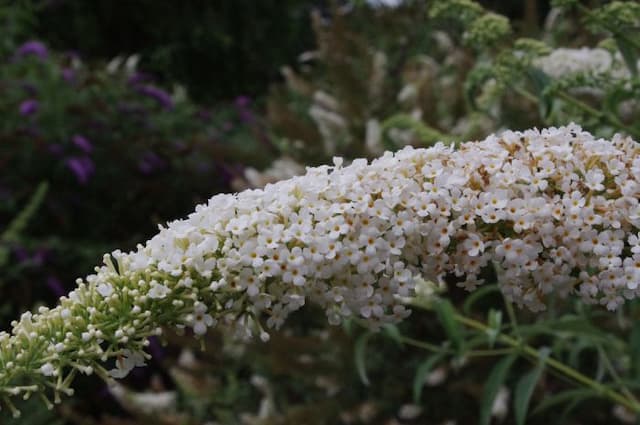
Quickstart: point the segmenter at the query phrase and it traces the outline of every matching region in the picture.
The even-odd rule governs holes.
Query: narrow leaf
[[[361,382],[367,387],[370,383],[367,375],[366,368],[366,353],[367,345],[368,341],[373,334],[370,332],[366,332],[358,337],[355,344],[354,352],[356,369],[360,378]]]
[[[552,80],[548,75],[539,69],[530,66],[525,72],[533,86],[534,92],[537,96],[539,100],[539,110],[541,117],[545,119],[548,118],[552,108],[552,97],[548,93],[547,88]]]
[[[489,340],[489,345],[492,349],[495,344],[497,338],[500,333],[502,324],[502,312],[498,310],[491,309],[489,313],[488,320],[488,324],[489,328],[486,332]]]
[[[592,397],[598,397],[601,395],[596,391],[589,388],[577,388],[560,392],[551,396],[545,397],[543,401],[542,400],[530,414],[534,415],[538,414],[548,409],[569,401],[578,400],[583,400]]]
[[[509,370],[516,359],[517,355],[513,354],[504,358],[497,363],[492,370],[486,381],[480,407],[480,416],[479,425],[487,425],[490,423],[493,404],[500,388],[505,381]]]
[[[640,379],[640,322],[634,322],[633,328],[630,335],[630,342],[629,342],[631,362],[631,367],[633,375],[636,379]]]
[[[514,408],[516,423],[518,425],[523,425],[525,422],[530,402],[532,396],[536,385],[544,369],[546,358],[550,355],[550,350],[546,349],[542,349],[540,352],[541,356],[538,363],[535,368],[520,378],[515,388],[514,401]]]
[[[463,354],[464,342],[462,335],[462,330],[455,318],[455,309],[449,301],[445,299],[440,299],[433,304],[438,317],[448,337],[452,342],[458,354]]]
[[[469,314],[474,304],[478,301],[486,296],[495,292],[499,292],[500,290],[497,284],[485,284],[467,296],[463,304],[462,310],[467,314]]]
[[[415,373],[413,385],[413,395],[414,403],[419,404],[421,397],[425,381],[428,375],[431,371],[435,365],[443,359],[445,355],[444,353],[434,353],[425,360],[417,369]]]
[[[396,325],[392,324],[387,324],[382,327],[385,333],[385,334],[395,341],[398,345],[399,346],[403,346],[402,336],[400,331]]]
[[[634,77],[638,75],[638,65],[639,56],[637,50],[632,43],[623,37],[617,36],[615,39],[618,48],[630,72]]]

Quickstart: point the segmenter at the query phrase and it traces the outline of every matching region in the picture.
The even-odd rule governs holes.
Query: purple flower
[[[208,110],[203,108],[197,111],[196,116],[199,119],[205,122],[207,122],[211,120],[211,112]]]
[[[30,256],[28,252],[24,247],[20,246],[19,246],[14,249],[14,253],[19,263],[23,263],[29,260]]]
[[[61,72],[63,80],[64,80],[68,83],[70,83],[74,82],[76,75],[75,71],[71,68],[63,68]]]
[[[19,106],[19,111],[21,115],[25,116],[29,116],[34,114],[38,111],[39,107],[39,103],[37,100],[33,99],[27,99],[22,102]]]
[[[61,282],[56,276],[50,275],[46,278],[46,284],[56,297],[60,297],[65,295],[68,293],[67,292]]]
[[[27,42],[22,45],[17,49],[16,54],[19,57],[24,57],[33,55],[41,59],[47,59],[48,55],[48,51],[46,47],[42,42],[33,40]]]
[[[164,90],[155,86],[151,85],[138,86],[137,91],[141,94],[150,97],[157,101],[163,108],[168,109],[172,109],[174,105],[173,100],[170,94]]]
[[[141,72],[136,71],[130,75],[127,82],[131,85],[137,85],[142,83],[148,81],[152,80],[152,78],[149,74]]]
[[[246,96],[240,96],[235,99],[234,103],[239,115],[242,122],[247,123],[254,121],[254,116],[252,112],[249,107],[251,102],[250,98]]]
[[[42,247],[33,252],[29,252],[27,249],[22,246],[17,246],[13,251],[15,256],[19,263],[23,263],[28,262],[37,267],[42,266],[45,262],[49,254],[48,250]]]
[[[95,168],[93,161],[87,156],[81,156],[79,157],[71,157],[66,160],[66,165],[74,174],[79,183],[85,185],[89,180],[89,179],[94,172]]]
[[[235,106],[239,108],[245,108],[249,106],[251,102],[251,99],[247,96],[238,96],[234,101]]]
[[[72,141],[74,145],[75,145],[81,150],[85,153],[89,153],[93,151],[93,147],[92,145],[88,139],[81,135],[76,134],[72,137]]]
[[[141,172],[146,175],[150,174],[154,171],[164,168],[166,166],[166,162],[163,159],[153,152],[149,151],[144,154],[138,163],[138,167]]]

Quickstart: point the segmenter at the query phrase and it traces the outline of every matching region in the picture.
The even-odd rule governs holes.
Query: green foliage
[[[141,54],[141,65],[164,81],[179,82],[185,86],[189,95],[199,102],[215,103],[223,99],[231,100],[239,95],[257,96],[265,93],[268,85],[283,64],[288,63],[311,44],[312,38],[308,17],[312,4],[309,0],[264,0],[257,2],[250,0],[163,2],[152,0],[133,0],[128,2],[68,0],[61,2],[42,2],[35,15],[37,34],[60,50],[74,49],[93,60],[120,55]]]
[[[427,19],[428,11],[423,2],[408,2],[393,9],[375,10],[366,6],[351,9],[331,8],[331,20],[324,19],[318,14],[313,15],[317,49],[302,55],[303,60],[295,67],[284,67],[285,85],[274,86],[267,102],[269,123],[280,140],[281,150],[305,163],[324,163],[337,154],[348,158],[377,156],[386,149],[396,149],[405,145],[429,146],[438,141],[448,142],[468,137],[479,137],[489,125],[473,115],[466,116],[461,87],[466,71],[467,54],[462,49],[451,55],[451,40]],[[480,25],[489,25],[495,36],[504,29],[504,19],[492,16]],[[442,10],[437,2],[430,13],[435,16],[449,16],[449,2],[442,2]],[[462,1],[460,6],[472,10],[479,6]],[[478,28],[478,37],[489,37]],[[385,27],[384,33],[370,29]]]
[[[413,400],[416,404],[420,402],[423,390],[427,376],[438,363],[445,357],[445,353],[434,353],[426,358],[423,363],[422,362],[416,370],[413,383]]]
[[[18,241],[21,235],[25,230],[29,222],[37,212],[45,198],[48,188],[48,184],[44,182],[38,186],[27,204],[13,220],[0,236],[0,267],[4,266],[8,260],[9,254],[9,245]]]
[[[373,334],[369,332],[367,332],[358,337],[355,343],[354,350],[354,357],[355,365],[362,383],[367,386],[371,384],[367,375],[366,366],[366,352],[368,340],[370,339]]]
[[[77,276],[87,273],[102,253],[118,247],[132,248],[136,242],[153,233],[158,223],[183,214],[215,192],[230,190],[230,180],[242,173],[237,164],[265,165],[270,161],[270,153],[254,149],[257,144],[269,148],[264,127],[249,98],[239,97],[234,104],[222,105],[213,111],[194,104],[178,86],[171,92],[159,86],[146,74],[137,70],[134,57],[122,62],[85,64],[75,55],[52,52],[43,43],[31,41],[15,47],[14,51],[4,56],[0,72],[0,112],[3,116],[0,126],[0,200],[0,229],[6,229],[0,251],[0,266],[4,283],[3,298],[20,298],[11,308],[20,309],[31,308],[34,302],[65,291]],[[49,186],[47,199],[33,195],[33,190],[44,180]],[[39,296],[23,287],[33,288],[33,281],[39,285]],[[29,218],[29,232],[21,232]]]
[[[488,377],[484,385],[483,392],[483,396],[481,400],[479,418],[479,425],[490,425],[492,409],[498,392],[505,382],[511,367],[517,358],[517,356],[513,354],[505,357],[495,364]]]
[[[449,301],[445,299],[438,299],[433,305],[438,318],[447,334],[447,336],[453,345],[455,350],[458,355],[463,355],[465,350],[465,345],[464,340],[460,326],[455,316],[455,310]]]
[[[634,92],[638,76],[638,61],[640,57],[639,6],[636,2],[612,2],[598,8],[590,9],[578,3],[564,2],[556,6],[564,9],[573,5],[591,32],[587,37],[612,36],[612,42],[605,43],[610,50],[610,58],[601,50],[556,50],[543,39],[553,39],[555,32],[567,31],[564,25],[569,19],[556,19],[545,29],[549,34],[541,34],[539,39],[515,37],[513,42],[502,44],[496,49],[492,40],[482,40],[475,46],[482,52],[466,83],[466,96],[471,106],[491,116],[508,129],[533,124],[546,126],[563,124],[572,121],[579,122],[594,133],[609,137],[614,131],[621,131],[636,137],[640,135],[640,128],[636,125],[640,111],[628,95]],[[489,89],[492,96],[485,95]]]
[[[537,383],[541,376],[545,366],[545,361],[551,351],[547,349],[542,349],[538,362],[534,369],[524,375],[519,379],[514,391],[514,408],[516,423],[520,425],[524,424],[526,419],[530,401]]]
[[[464,33],[464,38],[467,43],[473,46],[480,46],[484,47],[493,45],[511,34],[511,29],[509,19],[503,16],[493,13],[487,13],[475,20],[469,25],[469,29]]]

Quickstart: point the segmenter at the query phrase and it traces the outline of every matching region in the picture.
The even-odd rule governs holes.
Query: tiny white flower
[[[57,376],[57,371],[55,367],[50,363],[46,363],[40,367],[40,372],[45,376]]]
[[[127,376],[134,367],[144,366],[146,365],[145,361],[144,356],[141,352],[124,349],[122,354],[117,357],[115,364],[116,368],[109,371],[109,375],[114,378],[121,379]]]
[[[170,289],[166,286],[162,284],[155,284],[153,285],[152,285],[148,293],[148,297],[154,299],[161,299],[165,298],[170,291]]]
[[[207,309],[206,305],[198,301],[194,306],[194,311],[191,322],[191,325],[195,334],[198,335],[203,335],[207,332],[207,328],[214,326],[216,322],[211,315],[207,314]]]
[[[105,297],[105,298],[110,296],[114,291],[113,287],[111,284],[107,283],[102,283],[98,285],[96,289],[101,296]]]

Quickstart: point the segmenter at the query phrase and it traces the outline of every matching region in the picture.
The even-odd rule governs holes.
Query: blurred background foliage
[[[277,76],[279,68],[311,45],[312,37],[309,28],[309,13],[315,3],[302,0],[266,0],[257,2],[249,0],[218,0],[214,2],[202,0],[179,2],[144,0],[100,0],[88,2],[81,0],[53,1],[41,2],[36,9],[34,33],[59,50],[73,49],[89,60],[136,54],[142,57],[141,65],[164,81],[182,83],[196,101],[209,103],[232,99],[240,94],[254,96],[260,95]]]
[[[578,122],[601,136],[620,130],[637,135],[639,84],[632,65],[622,80],[608,80],[589,72],[550,78],[540,61],[554,47],[605,46],[623,66],[638,58],[637,40],[628,41],[613,28],[620,23],[592,11],[610,2],[588,1],[585,6],[558,8],[543,0],[465,2],[271,0],[163,1],[1,0],[0,7],[0,321],[3,330],[23,310],[50,303],[73,287],[74,278],[88,274],[104,253],[117,248],[130,249],[156,232],[156,225],[184,215],[213,194],[257,187],[304,172],[304,166],[330,162],[334,155],[371,158],[409,144],[416,146],[483,138],[492,131]],[[207,352],[191,337],[169,334],[165,341],[151,340],[151,363],[111,389],[93,379],[79,379],[77,395],[48,412],[38,400],[27,401],[19,421],[0,416],[0,423],[128,425],[133,424],[478,424],[478,411],[488,423],[517,423],[512,409],[515,387],[524,388],[538,407],[527,423],[634,423],[626,411],[598,400],[590,393],[568,394],[573,386],[549,373],[523,387],[520,377],[532,375],[529,363],[518,359],[499,382],[493,378],[497,360],[490,356],[471,357],[454,345],[462,338],[485,344],[488,336],[450,327],[444,315],[417,311],[408,322],[372,335],[354,322],[328,329],[324,317],[311,308],[297,313],[290,325],[267,343],[241,342],[221,329],[206,338]],[[541,316],[518,312],[524,342],[552,347],[553,354],[579,370],[597,371],[599,379],[622,374],[635,377],[640,369],[640,332],[634,320],[640,313],[636,305],[615,317],[569,303],[560,302]],[[465,293],[450,282],[447,297],[456,309],[465,309],[501,330],[510,310],[494,288],[469,301]],[[547,395],[572,401],[562,412],[543,402]],[[445,351],[430,355],[423,342],[430,341]],[[493,397],[486,401],[487,381],[495,382]]]

